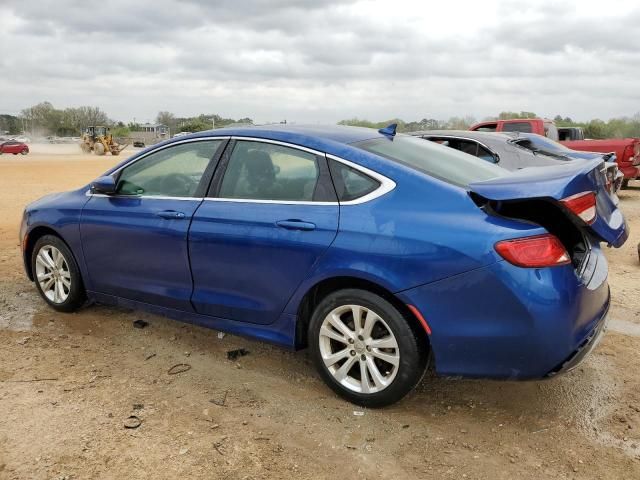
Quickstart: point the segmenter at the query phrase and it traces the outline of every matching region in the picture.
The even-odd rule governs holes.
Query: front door
[[[337,234],[339,208],[324,156],[294,147],[256,141],[236,141],[225,153],[214,182],[213,197],[207,198],[195,213],[189,235],[191,264],[194,283],[193,304],[198,313],[253,323],[269,324],[276,320],[297,288],[332,242]]]
[[[129,164],[116,174],[118,187],[115,195],[92,195],[83,210],[80,225],[84,256],[89,273],[91,289],[97,292],[184,311],[193,311],[190,301],[192,289],[187,240],[189,225],[209,183],[216,153],[226,140],[189,141],[162,148]]]

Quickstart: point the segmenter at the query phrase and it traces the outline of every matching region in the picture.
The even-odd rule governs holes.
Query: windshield
[[[364,150],[403,164],[446,182],[462,187],[467,188],[470,183],[482,181],[506,175],[510,173],[507,170],[478,158],[430,141],[415,137],[402,135],[389,138],[382,138],[353,143],[353,145]]]

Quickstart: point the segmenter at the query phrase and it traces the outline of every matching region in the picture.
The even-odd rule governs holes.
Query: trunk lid
[[[622,213],[618,208],[614,199],[607,190],[606,166],[602,160],[577,160],[562,165],[547,167],[534,167],[524,168],[494,179],[469,184],[470,191],[488,200],[500,202],[531,200],[549,200],[555,203],[565,212],[567,217],[582,230],[589,232],[598,239],[619,248],[628,238],[628,226]],[[596,196],[596,219],[590,226],[562,205],[561,200],[585,192],[594,192]]]

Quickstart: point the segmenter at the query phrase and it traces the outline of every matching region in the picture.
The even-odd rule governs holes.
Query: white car
[[[181,132],[174,134],[172,138],[180,137],[191,134],[193,132]]]

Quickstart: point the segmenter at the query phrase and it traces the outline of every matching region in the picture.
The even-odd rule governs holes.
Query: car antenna
[[[378,132],[384,135],[390,136],[393,137],[396,135],[397,123],[392,123],[394,124],[391,124],[386,127],[379,129]]]

